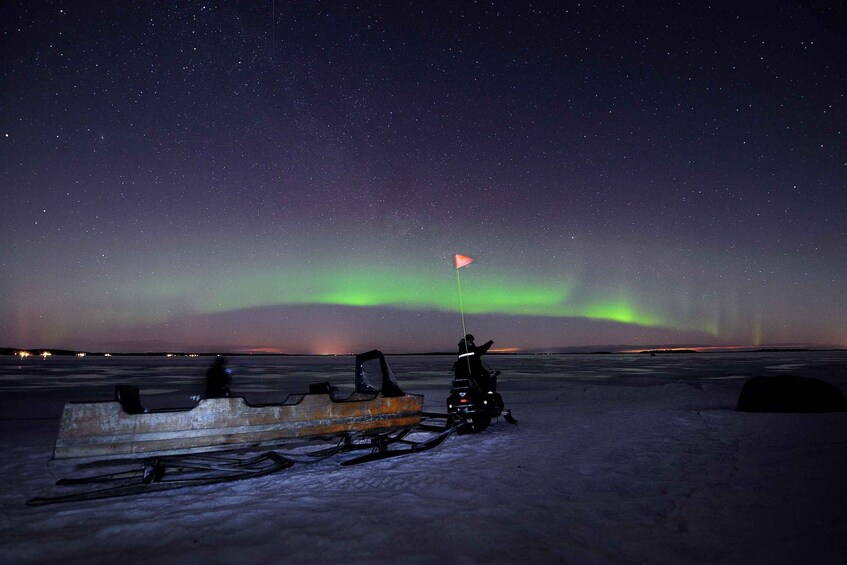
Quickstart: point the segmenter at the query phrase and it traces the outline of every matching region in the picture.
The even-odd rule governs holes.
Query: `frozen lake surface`
[[[111,399],[115,383],[139,386],[144,404],[151,407],[186,406],[203,387],[203,374],[212,359],[135,357],[26,359],[0,358],[0,428],[3,478],[0,561],[9,563],[206,562],[336,562],[419,563],[534,562],[603,563],[610,562],[843,563],[847,550],[847,414],[752,414],[733,411],[744,380],[756,375],[792,374],[822,378],[847,391],[847,352],[783,352],[634,355],[493,356],[486,361],[501,372],[500,391],[520,422],[516,427],[499,421],[480,435],[452,437],[434,451],[353,467],[339,467],[335,458],[256,479],[110,500],[27,508],[29,497],[61,492],[52,483],[75,472],[69,463],[49,463],[64,401]],[[233,393],[257,402],[274,402],[322,380],[352,387],[353,357],[231,357]],[[444,411],[453,358],[433,356],[392,356],[387,359],[406,392],[425,394],[427,410]]]

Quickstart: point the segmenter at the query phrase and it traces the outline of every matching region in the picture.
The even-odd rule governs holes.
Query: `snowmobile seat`
[[[468,378],[455,378],[452,383],[452,388],[457,389],[464,389],[471,388],[476,386],[475,380]]]
[[[116,385],[115,390],[115,400],[119,402],[126,413],[131,414],[140,414],[148,411],[140,404],[140,393],[138,388],[131,385]]]

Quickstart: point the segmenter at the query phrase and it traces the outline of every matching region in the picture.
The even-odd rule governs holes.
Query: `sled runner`
[[[277,446],[291,451],[268,451],[255,455],[235,451],[231,452],[203,453],[135,459],[98,460],[77,464],[77,470],[89,472],[93,469],[107,469],[109,471],[58,480],[56,484],[68,493],[33,498],[26,503],[33,506],[102,499],[220,483],[265,476],[287,469],[298,463],[316,462],[336,455],[354,451],[371,451],[366,454],[341,462],[342,467],[420,452],[437,447],[450,435],[468,425],[463,420],[455,421],[453,417],[441,414],[422,413],[422,421],[416,425],[393,430],[329,437],[316,437]],[[325,447],[328,442],[334,442],[331,446]]]

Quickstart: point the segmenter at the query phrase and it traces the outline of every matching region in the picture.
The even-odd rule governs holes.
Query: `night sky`
[[[847,115],[847,7],[844,2],[402,2],[366,3],[255,1],[246,2],[4,2],[0,8],[3,89],[0,101],[0,346],[126,351],[263,351],[341,353],[376,348],[391,352],[453,350],[462,333],[453,253],[471,255],[476,261],[460,271],[467,330],[505,350],[605,345],[799,345],[847,347]]]

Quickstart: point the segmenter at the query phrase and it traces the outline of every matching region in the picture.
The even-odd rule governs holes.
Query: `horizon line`
[[[543,355],[669,353],[749,352],[810,351],[838,351],[847,350],[844,346],[832,345],[783,344],[741,345],[653,345],[637,346],[626,344],[607,345],[565,346],[526,349],[514,348],[491,349],[487,355]],[[350,356],[358,354],[354,352],[309,353],[305,352],[292,352],[274,348],[256,348],[240,350],[185,350],[179,349],[167,350],[129,351],[97,351],[77,349],[41,347],[29,348],[0,347],[0,355],[44,357],[53,355],[64,356],[169,356],[189,357],[230,356]],[[428,351],[384,352],[385,355],[454,355],[455,351]]]

